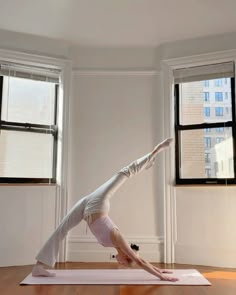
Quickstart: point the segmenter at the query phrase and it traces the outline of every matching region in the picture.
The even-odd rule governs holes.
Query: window
[[[229,173],[233,173],[233,168],[234,170],[233,163],[234,165],[234,160],[235,159],[231,158],[227,160],[229,160],[228,164],[229,166],[228,170],[229,168]]]
[[[223,101],[223,93],[221,92],[215,92],[215,101],[219,102],[217,101]]]
[[[214,129],[217,131],[215,132],[219,133],[224,132],[224,128],[222,127],[218,127]]]
[[[204,81],[203,82],[204,87],[209,87],[209,80],[206,80]]]
[[[210,107],[204,107],[204,115],[207,117],[211,116],[210,115]]]
[[[223,84],[223,79],[215,79],[214,81],[214,85],[217,87],[221,87]]]
[[[228,100],[228,94],[229,93],[225,92],[225,100]]]
[[[12,183],[27,182],[44,183],[55,182],[56,176],[57,135],[57,106],[59,75],[56,71],[16,64],[2,64],[0,71],[0,183],[8,182]]]
[[[209,92],[203,92],[204,97],[204,101],[207,102],[209,101]]]
[[[225,170],[224,169],[224,162],[225,161],[221,160],[221,171]]]
[[[211,169],[209,168],[205,168],[205,173],[207,178],[210,178],[211,176]]]
[[[211,138],[210,137],[206,137],[204,138],[205,148],[210,148],[211,146]]]
[[[216,107],[215,110],[215,115],[218,116],[223,116],[223,107]]]
[[[210,162],[210,153],[205,153],[205,163],[209,164]]]
[[[223,137],[216,137],[216,139],[215,139],[217,144],[222,142],[224,139]]]
[[[218,162],[215,162],[214,165],[215,173],[217,174],[219,169],[218,166]]]
[[[177,69],[173,72],[175,84],[175,141],[176,161],[175,165],[176,169],[176,184],[214,184],[221,183],[236,184],[235,162],[235,155],[234,155],[236,140],[235,99],[235,91],[234,62],[228,62],[218,64]],[[208,95],[205,90],[206,84],[217,87],[224,86],[224,92],[216,92],[214,87],[210,87],[207,91],[210,97],[215,96],[215,100],[209,100],[206,105],[205,99]],[[222,101],[226,92],[228,93],[228,100],[221,106],[216,103]],[[227,107],[229,112],[224,112]],[[229,162],[231,167],[229,170]]]

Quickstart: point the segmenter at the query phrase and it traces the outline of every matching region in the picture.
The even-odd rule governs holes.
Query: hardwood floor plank
[[[31,271],[32,266],[0,267],[0,294],[3,295],[82,295],[152,295],[230,295],[236,295],[236,269],[225,269],[201,266],[185,265],[175,265],[154,264],[160,268],[187,269],[196,269],[202,273],[212,284],[212,286],[169,286],[165,285],[153,286],[120,286],[106,285],[102,286],[90,285],[50,285],[20,286],[19,284]],[[119,268],[116,263],[60,263],[56,265],[56,269],[94,269],[98,268],[107,269],[105,268],[114,269]]]

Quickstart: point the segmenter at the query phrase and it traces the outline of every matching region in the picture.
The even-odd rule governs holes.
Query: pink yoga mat
[[[24,285],[47,285],[51,284],[56,285],[71,285],[69,284],[78,285],[211,285],[208,280],[203,277],[197,270],[191,269],[184,269],[172,270],[174,274],[169,274],[167,275],[179,278],[179,281],[173,283],[166,281],[161,281],[155,276],[150,274],[143,270],[137,269],[82,269],[76,270],[51,270],[56,273],[56,277],[34,277],[30,274],[19,284]]]

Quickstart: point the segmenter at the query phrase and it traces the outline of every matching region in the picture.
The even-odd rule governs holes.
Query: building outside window
[[[215,115],[218,116],[223,116],[224,114],[223,115],[224,111],[223,113],[223,107],[216,107],[215,110]]]
[[[215,128],[215,131],[218,133],[224,132],[224,127],[219,127]]]
[[[223,93],[221,92],[215,92],[215,101],[219,101],[217,102],[222,101],[223,101]]]
[[[218,166],[218,162],[214,162],[214,167],[216,175],[217,175],[219,169]]]
[[[210,137],[206,137],[204,138],[205,148],[210,148],[211,146],[211,138]]]
[[[207,178],[210,178],[211,176],[211,169],[209,168],[205,168],[205,174]]]
[[[208,152],[209,153],[205,153],[205,163],[210,163],[210,153]]]
[[[206,133],[210,133],[211,131],[211,129],[209,128],[205,128],[204,131]]]
[[[204,115],[205,117],[209,117],[210,115],[210,107],[204,107]]]
[[[223,85],[223,79],[215,79],[214,81],[214,85],[217,87],[222,87]]]
[[[224,139],[223,137],[216,137],[215,140],[217,144],[222,142]]]
[[[234,62],[229,62],[217,64],[179,69],[174,70],[176,110],[175,114],[176,172],[176,184],[194,184],[221,183],[236,183],[235,168],[234,162],[235,156],[234,154],[236,141],[235,100],[234,95],[235,91]],[[207,95],[204,87],[208,87],[207,92],[211,98],[215,96],[215,100],[204,101]],[[224,93],[228,93],[228,98],[221,107],[218,102],[223,102],[224,97]],[[222,91],[216,91],[215,87],[223,87]],[[224,109],[229,111],[224,113]],[[229,170],[229,162],[231,166]]]
[[[204,101],[207,102],[210,100],[209,93],[210,92],[203,92],[204,97]]]

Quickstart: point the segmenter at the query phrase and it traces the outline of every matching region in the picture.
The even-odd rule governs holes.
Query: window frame
[[[5,130],[23,132],[28,132],[48,134],[52,134],[53,138],[53,153],[52,174],[51,178],[33,178],[27,177],[29,178],[23,177],[0,177],[0,183],[11,183],[9,184],[18,183],[34,183],[41,184],[39,183],[45,184],[49,183],[56,184],[57,158],[57,153],[58,137],[57,116],[58,104],[59,84],[55,83],[55,93],[54,116],[54,124],[52,125],[37,124],[29,123],[24,123],[8,121],[1,120],[2,113],[3,87],[3,82],[4,76],[0,74],[0,131]]]
[[[236,113],[235,106],[235,77],[230,77],[231,85],[231,89],[232,119],[231,121],[223,122],[205,123],[185,125],[180,125],[180,93],[179,84],[175,83],[174,82],[175,114],[174,124],[175,140],[175,179],[176,185],[192,185],[196,184],[203,185],[228,184],[236,184],[236,116],[235,111]],[[190,130],[195,130],[211,128],[219,128],[222,127],[228,127],[232,128],[233,148],[234,172],[234,178],[180,178],[180,170],[181,156],[180,152],[181,148],[181,131]]]

